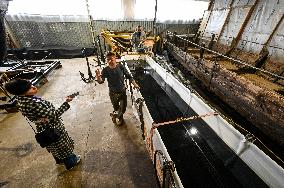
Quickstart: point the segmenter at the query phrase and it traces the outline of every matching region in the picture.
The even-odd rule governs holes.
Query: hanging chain
[[[86,4],[87,12],[89,20],[89,25],[91,33],[92,39],[92,43],[94,46],[96,42],[95,38],[95,34],[94,27],[93,19],[90,12],[89,2],[90,1],[86,0]]]

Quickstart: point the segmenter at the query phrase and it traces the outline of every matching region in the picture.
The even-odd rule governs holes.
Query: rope
[[[205,47],[203,47],[195,43],[188,40],[187,40],[175,35],[169,31],[166,32],[170,33],[175,36],[183,40],[185,40],[189,42],[191,44],[205,50],[214,54],[216,54],[227,59],[238,63],[246,66],[261,72],[265,73],[274,77],[276,77],[280,79],[284,79],[284,77],[270,72],[263,69],[257,68],[243,61],[232,58],[228,56],[224,55],[220,53],[209,49]]]
[[[150,145],[151,149],[152,152],[153,150],[153,145],[152,138],[153,140],[154,129],[159,128],[157,127],[173,124],[175,123],[187,121],[194,120],[214,115],[214,116],[219,115],[217,112],[211,112],[213,113],[209,113],[197,116],[193,116],[186,118],[182,117],[175,120],[159,123],[153,123],[153,125],[150,131],[150,137],[147,141],[147,144]],[[271,154],[280,162],[284,165],[284,161],[279,157],[270,149],[257,137],[244,128],[237,124],[234,124],[234,126],[243,131],[247,133],[246,135],[246,139],[251,142],[253,143],[254,142],[257,140],[267,151]]]
[[[150,137],[147,138],[147,144],[150,145],[151,150],[150,150],[152,153],[153,149],[153,139],[154,129],[159,128],[157,127],[173,124],[180,122],[183,122],[193,120],[199,119],[205,117],[211,116],[213,115],[215,116],[219,114],[216,112],[211,112],[213,113],[209,113],[197,116],[192,116],[187,118],[183,117],[178,118],[175,120],[159,123],[153,123],[153,124],[150,130]]]
[[[186,119],[186,117],[182,117],[178,118],[175,120],[173,120],[165,122],[157,123],[153,123],[153,125],[151,129],[152,130],[157,128],[161,126],[177,123],[187,121],[198,119],[205,117],[211,116],[213,115],[215,116],[219,114],[216,112],[210,112],[212,113],[207,113],[202,115],[196,116],[187,117]]]

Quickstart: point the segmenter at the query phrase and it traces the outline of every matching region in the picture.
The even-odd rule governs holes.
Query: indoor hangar
[[[235,187],[260,188],[265,187],[284,188],[284,0],[101,0],[24,0],[0,0],[0,187],[7,188],[53,187],[142,188]]]

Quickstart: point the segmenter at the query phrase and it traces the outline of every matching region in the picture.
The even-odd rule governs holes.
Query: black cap
[[[14,79],[12,80],[11,80],[7,83],[5,85],[5,89],[10,93],[14,95],[22,95],[24,94],[31,88],[32,84],[30,81],[23,79]]]

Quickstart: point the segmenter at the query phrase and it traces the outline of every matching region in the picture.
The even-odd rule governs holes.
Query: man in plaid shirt
[[[51,126],[55,128],[61,132],[60,138],[58,141],[46,146],[47,151],[52,154],[57,164],[64,164],[67,170],[69,170],[75,166],[80,162],[80,156],[73,153],[74,147],[74,142],[68,134],[63,124],[62,120],[60,116],[71,107],[68,102],[72,101],[73,97],[67,97],[65,102],[57,109],[49,102],[45,100],[35,96],[38,90],[35,86],[32,85],[29,81],[22,79],[14,79],[5,84],[5,87],[8,92],[14,95],[16,95],[19,111],[32,122],[35,123],[37,132],[43,131],[47,125]]]

